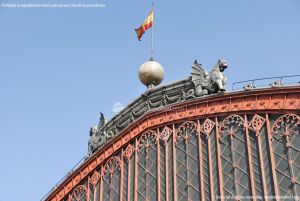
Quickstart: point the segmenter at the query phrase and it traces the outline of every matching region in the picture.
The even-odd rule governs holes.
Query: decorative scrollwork
[[[234,136],[235,136],[239,129],[245,129],[245,123],[246,123],[242,117],[238,115],[233,115],[226,117],[219,126],[219,130],[220,134],[221,135],[225,133],[227,133],[231,140],[232,140]]]
[[[77,201],[86,200],[87,196],[87,189],[84,185],[80,185],[76,187],[71,195],[71,197]]]
[[[197,124],[195,122],[191,121],[188,121],[180,125],[176,131],[176,141],[177,141],[181,138],[186,142],[184,143],[188,143],[190,141],[191,137],[192,134],[195,133],[197,134]]]
[[[170,129],[170,128],[166,126],[166,128],[165,126],[163,130],[160,134],[160,139],[166,144],[169,138],[172,134],[172,129]]]
[[[279,134],[277,135],[284,136],[286,140],[286,141],[288,144],[290,140],[290,136],[293,134],[298,134],[299,132],[300,121],[300,117],[298,115],[294,114],[285,114],[278,118],[274,123],[272,127],[272,131],[273,135]]]
[[[116,127],[117,126],[114,126],[110,128],[111,129],[107,131],[106,134],[106,140],[108,140],[112,138],[116,135],[118,131]]]
[[[157,134],[156,132],[152,130],[149,130],[147,131],[139,138],[138,143],[138,148],[139,150],[143,148],[143,147],[147,149],[145,150],[148,151],[149,147],[155,145],[157,141]]]
[[[130,143],[126,148],[123,155],[125,155],[123,156],[129,160],[133,154],[135,150],[135,149]]]
[[[112,175],[118,170],[120,170],[121,166],[121,161],[119,157],[114,156],[111,158],[105,163],[104,168],[104,173],[110,173],[108,174]]]
[[[120,130],[121,130],[127,126],[130,122],[130,118],[127,119],[123,122],[119,124],[116,124],[116,128]]]
[[[135,119],[139,117],[144,114],[147,110],[147,104],[145,101],[144,104],[143,104],[139,107],[132,110],[132,113]]]
[[[206,136],[206,138],[208,138],[210,133],[211,133],[212,129],[214,128],[215,124],[212,120],[208,119],[206,119],[202,125],[201,130],[201,132],[205,134]]]
[[[157,108],[161,106],[163,104],[162,101],[159,100],[155,102],[156,101],[149,100],[149,104],[151,109],[153,108]]]
[[[181,99],[181,94],[174,96],[169,96],[166,94],[165,93],[165,97],[168,103],[172,103],[179,102]]]
[[[91,177],[91,184],[95,187],[97,184],[101,176],[100,175],[98,171],[95,171]]]
[[[249,128],[255,132],[257,137],[258,136],[259,136],[261,128],[262,128],[266,120],[264,119],[266,118],[264,118],[259,115],[255,114],[252,119],[250,123]]]

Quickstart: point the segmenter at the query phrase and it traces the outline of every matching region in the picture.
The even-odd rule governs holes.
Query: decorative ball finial
[[[164,77],[164,70],[162,66],[151,57],[150,60],[141,65],[140,69],[139,70],[139,78],[142,83],[147,86],[148,89],[152,88],[160,84]]]

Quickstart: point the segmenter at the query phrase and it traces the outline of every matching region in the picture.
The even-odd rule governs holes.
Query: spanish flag
[[[140,41],[142,36],[145,32],[147,30],[152,27],[154,18],[153,12],[152,10],[144,21],[142,25],[137,29],[135,29],[135,30],[137,34],[138,40]]]

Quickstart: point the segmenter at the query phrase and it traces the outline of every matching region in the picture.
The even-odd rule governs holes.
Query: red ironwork
[[[138,145],[138,141],[136,137],[135,142],[135,150],[134,165],[134,170],[135,168],[134,175],[134,193],[133,191],[134,195],[134,201],[137,201],[137,184],[138,186],[137,179],[138,170],[137,166],[138,154],[137,155]]]
[[[100,173],[99,175],[98,171],[95,171],[91,177],[91,180],[90,178],[91,182],[90,180],[91,184],[95,187],[96,186],[100,179]]]
[[[186,145],[190,140],[191,138],[191,134],[192,134],[197,131],[197,125],[196,123],[191,121],[186,121],[188,122],[185,122],[179,126],[176,132],[176,139],[175,143],[176,142],[181,138],[185,141]]]
[[[124,162],[123,155],[124,157],[123,149],[120,158],[121,156],[121,166],[120,171],[121,169],[120,174],[121,172],[120,179],[120,192],[119,190],[120,197],[119,197],[121,201],[123,200],[123,185],[124,169]]]
[[[269,141],[267,145],[268,152],[270,155],[270,161],[275,195],[279,196],[276,178],[276,165],[273,154],[272,141],[274,135],[282,135],[287,142],[290,141],[291,135],[298,131],[299,117],[295,113],[299,113],[300,103],[300,86],[296,87],[267,89],[243,92],[239,92],[216,96],[208,96],[203,98],[186,101],[172,105],[167,112],[158,110],[148,113],[131,124],[111,141],[99,150],[88,159],[54,190],[46,200],[49,201],[59,201],[65,198],[73,199],[75,188],[77,192],[82,180],[86,179],[91,175],[89,182],[93,185],[98,184],[94,182],[98,180],[100,188],[100,201],[102,200],[103,186],[102,174],[107,173],[112,174],[116,170],[120,170],[122,165],[121,159],[114,155],[126,146],[123,154],[124,158],[130,159],[135,152],[134,166],[135,174],[127,176],[134,176],[134,200],[137,200],[136,192],[137,184],[137,151],[143,146],[147,147],[150,141],[154,140],[156,144],[158,138],[166,143],[171,136],[173,137],[173,144],[171,144],[173,153],[173,180],[174,200],[177,200],[176,177],[176,151],[175,144],[179,139],[183,139],[187,144],[190,140],[190,133],[199,131],[199,127],[195,122],[199,120],[204,121],[200,128],[201,132],[207,137],[208,143],[208,160],[210,172],[210,180],[212,177],[211,169],[210,140],[210,134],[216,127],[216,138],[219,139],[225,132],[229,134],[230,138],[233,138],[238,130],[246,126],[255,132],[257,139],[260,166],[262,174],[262,182],[264,195],[266,195],[266,185],[264,167],[265,162],[262,156],[262,151],[260,135],[265,124]],[[217,157],[218,183],[220,191],[220,197],[224,196],[223,187],[222,175],[220,171],[222,167],[220,156],[220,141],[216,139]],[[282,114],[271,126],[269,116],[273,114]],[[254,116],[248,124],[240,115],[250,114]],[[100,178],[94,179],[95,170],[103,166],[100,172]],[[227,116],[226,121],[221,122],[219,127],[218,117]],[[164,128],[161,133],[157,136],[156,131],[150,130],[158,128]],[[179,128],[175,129],[174,122],[182,122]],[[210,183],[211,195],[213,197],[213,187]],[[166,160],[169,153],[165,151]],[[283,122],[290,122],[286,126]],[[295,178],[292,178],[293,182],[297,182]],[[247,138],[247,144],[249,148],[249,142]],[[173,129],[167,128],[172,125]],[[251,161],[249,161],[249,168],[251,165]],[[167,169],[166,174],[171,170]],[[214,117],[214,121],[209,120]],[[148,133],[146,138],[144,133]],[[166,166],[170,165],[166,161]],[[86,187],[86,197],[88,189]],[[168,195],[167,187],[166,194]]]
[[[161,134],[160,135],[159,128],[157,128],[157,137],[156,141],[157,145],[157,200],[160,200],[161,195],[160,188],[160,147],[159,138]]]
[[[215,123],[211,120],[207,118],[206,118],[203,124],[202,123],[201,132],[205,134],[208,139],[209,137],[209,135],[213,129],[215,125]]]
[[[143,134],[142,135],[139,139],[138,142],[138,150],[139,150],[144,147],[145,147],[147,153],[149,149],[149,148],[157,143],[157,134],[156,132],[152,130],[149,130],[147,131]]]
[[[103,172],[104,169],[102,164],[101,168],[100,183],[100,189],[99,198],[100,196],[99,200],[102,201],[103,199],[103,174],[104,170]]]
[[[201,132],[201,130],[200,132],[201,128],[200,121],[199,119],[197,122],[197,132],[198,148],[198,152],[199,172],[200,182],[199,189],[200,187],[199,191],[201,192],[201,200],[203,201],[205,200],[204,195],[204,190],[203,173],[202,165],[203,161],[202,156],[202,152],[201,135],[200,136]]]
[[[88,181],[87,190],[87,200],[90,200],[90,184],[89,186],[90,182],[90,177],[88,177]]]
[[[245,158],[245,163],[249,162],[248,163],[250,179],[250,183],[252,194],[255,195],[254,186],[252,182],[253,180],[253,176],[251,160],[249,151],[250,147],[249,144],[248,131],[247,126],[248,128],[247,122],[241,116],[233,114],[225,118],[221,123],[219,127],[219,131],[221,135],[220,141],[228,148],[230,148],[230,152],[229,156],[224,154],[224,150],[220,153],[222,156],[225,162],[220,165],[230,164],[232,167],[232,171],[228,173],[228,165],[226,169],[220,169],[219,171],[224,175],[226,179],[224,180],[225,184],[228,182],[232,181],[234,185],[232,189],[228,189],[226,185],[222,187],[227,191],[232,195],[236,195],[235,200],[239,200],[242,192],[246,191],[247,186],[242,185],[242,181],[244,184],[247,180],[247,176],[245,170],[247,171],[247,167],[243,166],[241,161]],[[246,130],[246,136],[244,136],[244,133],[238,135],[238,131],[243,131]],[[238,147],[244,145],[242,144],[246,144],[246,146],[238,151]],[[248,157],[246,157],[246,149],[248,152]],[[227,135],[229,138],[228,140]]]
[[[221,201],[225,200],[224,199],[223,182],[222,174],[221,170],[222,170],[220,154],[221,153],[220,148],[220,143],[221,135],[219,131],[219,129],[218,120],[216,116],[215,119],[216,131],[216,135],[217,141],[216,139],[217,149],[217,159],[218,171],[219,187],[220,193],[220,197]]]
[[[267,190],[265,178],[265,171],[264,167],[265,167],[263,159],[262,149],[261,144],[261,139],[260,132],[265,123],[265,118],[264,118],[259,115],[255,114],[252,119],[250,123],[249,124],[249,129],[253,130],[256,134],[258,147],[259,156],[260,169],[262,176],[262,177],[263,195],[267,197],[264,198],[267,200],[269,200],[267,196]]]
[[[112,157],[105,163],[104,168],[104,173],[110,173],[108,174],[113,175],[115,172],[116,171],[121,169],[121,161],[119,157],[113,156],[115,157]]]
[[[150,155],[152,151],[156,151],[156,156],[159,151],[158,149],[157,151],[158,137],[158,133],[153,130],[146,130],[140,137],[137,143],[138,143],[138,155],[139,159],[137,162],[138,170],[137,168],[138,173],[142,173],[143,174],[138,174],[138,180],[142,182],[146,186],[145,188],[141,188],[140,184],[137,189],[138,191],[138,200],[143,199],[147,200],[151,199],[149,198],[154,191],[157,196],[158,191],[157,193],[158,186],[150,185],[150,182],[152,178],[157,179],[153,172],[152,173],[153,169],[151,167],[154,163],[158,166],[157,162],[157,158],[150,158]]]
[[[126,148],[123,154],[126,159],[129,160],[132,156],[134,153],[135,149],[130,143]]]
[[[169,195],[169,188],[168,188],[170,184],[169,183],[169,169],[171,169],[166,167],[169,167],[168,158],[168,154],[169,154],[168,150],[170,145],[168,142],[173,133],[172,129],[167,126],[164,126],[161,132],[159,132],[159,128],[157,132],[159,133],[159,141],[160,139],[163,143],[164,147],[164,156],[165,170],[165,196],[168,201]],[[159,175],[158,173],[157,175]]]
[[[286,146],[289,146],[290,144],[290,136],[295,133],[297,132],[297,133],[299,132],[298,127],[300,124],[300,118],[298,115],[294,114],[286,114],[282,116],[275,121],[272,127],[272,133],[276,135],[277,133],[278,135],[279,131],[282,131],[283,135],[281,136],[284,136],[287,143],[286,142]]]
[[[266,122],[267,128],[268,142],[268,146],[270,155],[271,165],[273,179],[275,192],[275,200],[277,201],[278,199],[279,194],[278,189],[278,184],[276,174],[275,165],[276,167],[275,162],[273,154],[272,139],[273,139],[270,126],[269,116],[270,115],[266,114]]]
[[[286,187],[287,180],[283,181],[284,178],[280,179],[278,183],[280,189],[283,190],[284,194],[290,195],[294,195],[297,197],[299,193],[296,186],[297,181],[299,172],[295,172],[299,166],[298,161],[293,161],[298,159],[300,155],[297,147],[294,147],[298,144],[294,141],[300,140],[296,138],[300,133],[300,117],[295,114],[286,114],[279,117],[274,123],[272,129],[273,136],[277,134],[280,138],[276,137],[272,138],[277,141],[274,147],[274,151],[275,149],[274,155],[276,158],[276,171],[281,174],[284,172],[285,177],[289,178],[292,185],[293,193],[289,193],[289,188]],[[278,152],[277,146],[280,144],[285,144],[285,152]],[[283,168],[279,165],[283,163],[287,163],[289,168]],[[292,135],[295,135],[293,142],[291,141]],[[282,136],[284,139],[283,141]]]
[[[166,168],[166,200],[170,199],[169,198],[169,188],[168,188],[170,184],[169,183],[169,168]],[[165,166],[168,167],[169,167],[168,160],[168,146],[169,146],[167,142],[167,141],[164,143],[165,147]],[[170,137],[172,134],[172,130],[170,130],[171,132]]]
[[[127,183],[127,200],[129,201],[130,199],[131,192],[130,189],[130,185],[131,171],[131,164],[129,159],[131,158],[130,156],[129,158],[127,157],[126,156],[128,164],[128,172],[127,176],[128,174]],[[134,153],[134,149],[131,155],[132,156],[133,152]],[[133,149],[135,148],[131,145]],[[127,146],[126,150],[128,148]]]
[[[255,132],[257,137],[258,136],[259,136],[261,129],[263,126],[265,122],[265,118],[264,118],[259,115],[255,114],[251,121],[249,125],[249,128]]]
[[[168,128],[170,127],[165,126],[163,129],[163,131],[159,134],[161,135],[159,135],[161,140],[166,144],[168,140],[172,134],[172,129]]]
[[[219,131],[222,136],[223,133],[227,133],[228,136],[230,136],[231,141],[236,134],[239,129],[245,129],[245,127],[244,127],[246,123],[242,117],[238,115],[232,115],[230,116],[225,118],[222,122],[219,127]]]
[[[243,125],[245,126],[246,134],[246,140],[247,148],[248,160],[247,160],[249,168],[250,181],[252,196],[253,196],[253,200],[255,200],[257,199],[256,194],[255,188],[254,185],[255,185],[254,182],[256,181],[254,181],[252,161],[251,147],[250,142],[249,135],[249,131],[248,124],[246,123]],[[244,118],[244,122],[248,122],[247,120],[247,116],[245,113]]]
[[[173,159],[173,168],[172,166],[173,172],[173,189],[174,197],[174,201],[177,201],[177,178],[176,174],[177,170],[176,163],[176,148],[175,146],[176,142],[177,138],[176,140],[176,135],[175,124],[171,125],[173,126],[173,141],[172,145]]]
[[[87,189],[84,185],[80,185],[76,187],[71,195],[71,197],[77,201],[81,201],[83,199],[87,199]]]

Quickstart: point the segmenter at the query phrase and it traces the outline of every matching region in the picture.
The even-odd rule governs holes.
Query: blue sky
[[[86,154],[89,127],[98,123],[99,112],[103,112],[107,118],[113,117],[113,105],[118,102],[126,105],[144,92],[145,88],[139,81],[137,73],[140,65],[149,58],[150,46],[150,31],[144,35],[141,42],[138,42],[134,31],[144,20],[151,8],[151,2],[138,0],[125,1],[111,0],[58,0],[54,1],[36,0],[32,1],[20,0],[0,0],[0,3],[55,3],[103,3],[107,7],[86,9],[82,8],[0,8],[0,153],[1,157],[0,174],[1,201],[29,201],[40,200],[55,184],[63,176]],[[228,90],[234,81],[273,76],[299,74],[300,44],[300,0],[232,0],[206,1],[155,1],[155,59],[163,65],[165,70],[164,84],[189,76],[192,62],[196,59],[209,71],[219,58],[226,58],[230,66],[225,73],[228,78]]]

